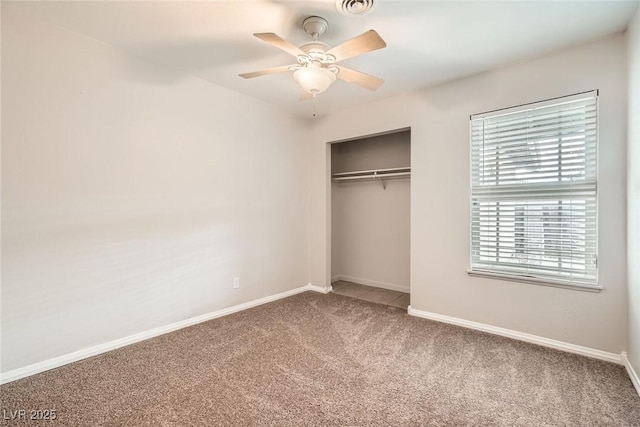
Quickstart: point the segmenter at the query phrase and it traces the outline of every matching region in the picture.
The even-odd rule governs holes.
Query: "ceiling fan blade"
[[[333,48],[326,52],[326,54],[334,56],[337,62],[353,57],[386,47],[386,43],[384,41],[375,30],[370,30]]]
[[[270,74],[285,72],[290,71],[290,67],[294,65],[283,65],[285,66],[274,67],[254,72],[239,74],[240,77],[247,79],[258,77]]]
[[[375,76],[370,75],[351,69],[342,66],[338,66],[339,71],[336,77],[347,82],[363,87],[372,91],[377,90],[385,81]]]
[[[307,54],[299,48],[287,41],[283,39],[274,33],[254,33],[254,36],[261,40],[274,46],[297,57],[297,56],[302,55],[306,56]]]

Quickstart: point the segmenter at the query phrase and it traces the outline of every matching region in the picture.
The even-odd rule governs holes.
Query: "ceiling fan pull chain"
[[[313,94],[312,102],[313,104],[313,112],[312,117],[315,118],[316,116],[316,98],[317,100],[316,94]]]

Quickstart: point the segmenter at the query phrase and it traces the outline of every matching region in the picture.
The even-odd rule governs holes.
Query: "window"
[[[471,167],[470,274],[498,276],[510,279],[554,284],[583,289],[600,289],[597,280],[597,154],[598,118],[597,91],[471,116],[470,122]]]

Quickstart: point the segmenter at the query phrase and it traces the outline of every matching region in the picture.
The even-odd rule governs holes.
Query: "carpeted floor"
[[[168,334],[2,386],[0,395],[5,413],[19,409],[56,409],[57,421],[39,421],[36,425],[116,425],[139,426],[236,425],[385,426],[406,425],[435,426],[605,426],[640,426],[640,401],[623,367],[512,340],[408,316],[404,310],[337,295],[308,292]],[[20,423],[0,420],[11,425]]]

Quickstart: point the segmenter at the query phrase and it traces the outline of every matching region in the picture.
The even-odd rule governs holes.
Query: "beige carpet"
[[[36,425],[151,425],[243,425],[326,425],[514,426],[613,426],[640,425],[640,401],[623,367],[457,327],[411,317],[401,309],[336,295],[309,292],[208,322],[2,386],[2,409],[55,409],[58,419],[53,422],[39,421]]]

